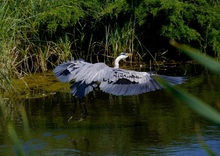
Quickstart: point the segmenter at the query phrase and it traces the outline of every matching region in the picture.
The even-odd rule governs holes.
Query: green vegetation
[[[0,13],[0,55],[1,89],[9,88],[4,85],[8,80],[8,76],[21,76],[27,73],[38,72],[43,72],[55,66],[55,65],[72,57],[80,57],[90,61],[99,60],[101,59],[105,61],[112,57],[114,58],[118,53],[124,50],[139,54],[138,56],[144,56],[148,52],[152,57],[154,53],[163,50],[172,50],[168,43],[168,39],[174,39],[183,43],[189,43],[204,53],[212,54],[216,57],[219,57],[220,47],[220,20],[220,2],[213,0],[197,0],[193,1],[181,0],[141,0],[137,1],[129,0],[121,0],[117,1],[111,0],[106,1],[96,0],[66,0],[60,1],[56,0],[50,1],[38,1],[34,0],[28,1],[21,1],[1,0]],[[218,62],[214,64],[213,60],[202,59],[196,56],[192,56],[193,53],[188,53],[193,58],[205,63],[219,71]]]
[[[0,84],[0,89],[6,89],[10,88],[9,78],[15,76],[19,77],[28,73],[39,72],[44,72],[52,68],[59,63],[72,58],[70,57],[82,58],[88,61],[110,61],[120,52],[126,50],[146,59],[154,59],[155,53],[168,50],[167,54],[173,58],[178,57],[175,53],[169,53],[174,49],[167,44],[170,39],[174,39],[180,42],[192,45],[200,51],[219,58],[220,46],[220,3],[216,0],[137,0],[109,0],[105,1],[101,0],[53,0],[49,1],[29,0],[16,1],[8,0],[0,0]],[[178,88],[174,88],[164,82],[162,82],[171,93],[175,95],[183,101],[196,112],[212,122],[219,125],[220,121],[219,112],[195,97]],[[197,50],[172,42],[173,46],[183,51],[188,55],[219,75],[219,62],[207,56],[199,54]],[[19,155],[24,155],[15,129],[12,123],[4,112],[6,109],[0,96],[0,103],[4,120],[8,133],[16,147],[16,153]],[[19,112],[22,118],[22,125],[30,136],[28,120],[23,107]]]
[[[203,52],[219,57],[220,45],[219,47],[220,37],[219,19],[220,17],[220,3],[215,0],[198,0],[194,1],[180,0],[141,0],[137,1],[133,0],[121,0],[117,1],[113,0],[104,1],[100,0],[65,0],[61,1],[57,0],[49,1],[26,0],[22,1],[1,0],[0,11],[0,51],[1,55],[0,62],[0,70],[4,75],[19,76],[32,72],[46,71],[52,68],[59,63],[73,57],[80,57],[90,61],[98,60],[103,61],[113,61],[109,58],[113,58],[121,51],[126,50],[138,54],[139,57],[145,56],[145,59],[150,59],[156,52],[164,50],[170,50],[171,48],[168,43],[168,39],[174,39],[183,43],[188,43],[192,45]],[[170,55],[176,55],[168,53]]]
[[[165,81],[161,79],[157,78],[160,83],[173,95],[182,102],[184,103],[192,109],[196,113],[212,123],[218,125],[219,127],[220,123],[220,112],[216,109],[212,107],[208,104],[204,102],[200,99],[189,93],[179,88],[174,87]],[[171,45],[177,48],[190,57],[197,61],[202,65],[206,67],[211,71],[219,75],[220,73],[220,63],[213,58],[209,56],[203,54],[196,49],[193,48],[186,45],[180,44],[175,41],[171,40],[173,41],[170,41]],[[204,143],[206,142],[201,142],[202,145],[204,149],[210,155],[217,155]]]
[[[170,92],[178,99],[190,107],[195,112],[211,122],[215,124],[220,125],[220,112],[213,108],[208,104],[207,104],[198,98],[197,98],[189,93],[179,88],[174,87],[163,80],[159,78],[157,78],[160,83],[162,83],[165,88]],[[220,69],[219,71],[220,66],[220,63],[213,58],[209,56],[203,54],[196,49],[193,48],[186,45],[177,43],[177,42],[172,40],[170,43],[171,45],[180,50],[184,53],[198,62],[202,65],[206,67],[211,71],[217,74],[220,74]]]

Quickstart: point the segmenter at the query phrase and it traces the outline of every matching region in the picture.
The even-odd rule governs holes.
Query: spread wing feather
[[[100,90],[104,92],[109,93],[115,95],[135,95],[160,89],[163,87],[151,77],[151,74],[144,72],[138,72],[130,70],[119,69],[109,68],[107,71],[106,69],[101,82],[100,86]]]
[[[143,93],[157,90],[163,88],[153,77],[156,74],[152,74],[145,72],[139,72],[131,70],[118,69],[109,67],[103,63],[97,63],[93,64],[85,62],[81,60],[74,60],[68,61],[63,63],[55,68],[54,72],[57,78],[62,82],[71,82],[71,92],[75,97],[81,98],[86,95],[93,90],[93,88],[98,86],[97,83],[100,83],[99,88],[104,92],[109,93],[115,95],[135,95]],[[157,75],[168,81],[169,83],[174,85],[183,83],[186,79],[183,77],[176,77],[161,75]]]
[[[76,79],[76,77],[80,72],[85,70],[87,67],[92,65],[92,64],[85,62],[82,60],[74,60],[73,58],[73,60],[65,62],[57,66],[53,71],[57,78],[62,82],[69,82],[73,80],[74,79]]]

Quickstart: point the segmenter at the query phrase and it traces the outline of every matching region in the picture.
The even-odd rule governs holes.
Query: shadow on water
[[[39,81],[47,79],[47,82],[36,82],[37,75],[34,79],[38,86],[27,87],[33,92],[28,95],[24,90],[20,96],[5,99],[7,115],[14,124],[21,144],[25,154],[34,155],[105,155],[188,155],[207,155],[201,144],[203,140],[216,154],[220,154],[220,132],[218,127],[211,125],[202,119],[180,102],[175,100],[173,96],[162,90],[136,96],[122,97],[113,96],[99,91],[94,92],[84,100],[88,111],[88,115],[86,119],[80,122],[79,119],[82,109],[78,106],[74,117],[68,123],[68,120],[71,116],[74,103],[78,104],[78,101],[69,94],[67,84],[58,83],[51,73],[37,79]],[[220,83],[218,76],[205,73],[201,73],[193,77],[185,84],[180,86],[210,104],[219,109],[220,103],[219,91]],[[0,133],[0,155],[11,155],[15,154],[14,147],[4,128],[5,124],[4,120],[1,120]],[[24,107],[26,111],[29,123],[31,137],[27,135],[22,125],[22,119],[19,111],[19,107]],[[33,83],[30,80],[29,84]]]

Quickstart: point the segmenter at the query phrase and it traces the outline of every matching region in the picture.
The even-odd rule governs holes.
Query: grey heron
[[[74,96],[80,99],[95,89],[93,88],[99,87],[101,91],[111,94],[120,96],[121,95],[125,96],[141,94],[144,93],[161,89],[164,87],[156,81],[154,77],[156,75],[163,78],[169,83],[173,85],[182,84],[186,79],[185,77],[181,77],[161,75],[145,72],[140,72],[132,70],[128,70],[119,68],[119,61],[126,58],[132,54],[123,52],[116,58],[114,67],[110,67],[103,63],[96,63],[92,64],[80,59],[76,60],[73,59],[69,61],[63,63],[57,66],[53,71],[58,79],[62,82],[70,82],[70,86],[71,92]]]

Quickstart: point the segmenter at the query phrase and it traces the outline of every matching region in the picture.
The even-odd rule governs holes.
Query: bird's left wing
[[[100,75],[98,81],[102,82],[101,83],[99,87],[101,91],[115,95],[135,95],[152,91],[158,90],[163,88],[163,86],[156,81],[154,77],[155,77],[155,75],[162,78],[172,85],[180,84],[184,83],[187,79],[186,77],[176,76],[172,76],[160,75],[151,73],[143,72],[136,72],[138,71],[119,69],[107,67],[104,71],[101,71],[101,73],[96,73]]]
[[[153,79],[152,74],[150,74],[146,72],[137,72],[132,70],[128,70],[112,68],[108,67],[110,68],[105,68],[105,70],[103,70],[97,73],[97,81],[101,82],[100,83],[100,87],[99,85],[101,91],[115,95],[135,95],[143,93],[157,90],[162,88],[162,87],[158,82]]]

